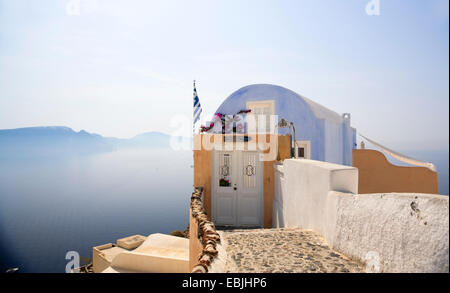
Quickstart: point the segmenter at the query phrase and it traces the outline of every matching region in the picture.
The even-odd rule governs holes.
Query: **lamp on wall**
[[[293,140],[291,136],[291,157],[294,157],[295,155],[295,142],[296,140],[295,127],[293,123],[294,122],[287,121],[286,119],[282,118],[277,125],[280,128],[289,128],[289,134],[292,127],[293,136]]]
[[[286,128],[288,125],[288,123],[286,119],[283,118],[279,121],[278,126],[280,128]]]

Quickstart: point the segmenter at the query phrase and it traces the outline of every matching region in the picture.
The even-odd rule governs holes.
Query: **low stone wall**
[[[197,187],[191,197],[190,210],[189,248],[189,260],[190,268],[192,273],[204,273],[211,272],[216,266],[215,262],[218,257],[218,251],[220,243],[220,237],[215,228],[214,224],[210,221],[208,219],[202,203],[203,191],[203,187]]]
[[[284,160],[283,166],[277,166],[274,211],[274,227],[299,227],[303,229],[310,229],[322,235],[332,248],[356,260],[366,264],[369,272],[449,272],[449,196],[427,194],[397,193],[383,194],[357,194],[358,173],[356,168],[309,160],[291,160]]]

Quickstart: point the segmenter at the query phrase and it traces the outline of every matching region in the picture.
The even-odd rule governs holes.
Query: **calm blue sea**
[[[64,272],[67,261],[65,259],[67,251],[78,251],[81,257],[91,257],[93,246],[113,242],[117,239],[136,234],[148,235],[155,232],[168,233],[176,229],[184,230],[188,223],[188,207],[192,189],[192,152],[184,151],[154,150],[120,151],[90,156],[40,160],[10,160],[0,159],[0,272],[12,267],[19,267],[20,272]]]
[[[19,267],[20,272],[64,272],[66,264],[65,258],[67,251],[78,251],[82,257],[91,257],[93,246],[115,241],[119,238],[135,234],[147,235],[158,232],[168,233],[176,229],[184,230],[188,223],[188,208],[192,187],[192,152],[160,149],[149,149],[145,150],[125,150],[88,156],[78,156],[54,159],[0,159],[0,272],[12,267]],[[406,154],[435,163],[440,174],[439,178],[440,194],[449,194],[449,158],[448,151],[438,152],[424,152],[405,152]]]

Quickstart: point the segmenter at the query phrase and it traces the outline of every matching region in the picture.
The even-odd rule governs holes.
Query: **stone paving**
[[[357,273],[364,272],[362,265],[331,249],[326,243],[324,238],[313,232],[308,230],[294,229],[249,229],[247,230],[222,230],[221,234],[223,238],[222,242],[225,247],[227,254],[227,259],[225,267],[225,272],[236,273],[351,273]]]

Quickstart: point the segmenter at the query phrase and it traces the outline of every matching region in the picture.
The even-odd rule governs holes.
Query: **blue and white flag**
[[[202,110],[200,102],[198,97],[197,92],[195,85],[195,81],[194,80],[194,84],[193,103],[193,132],[195,135],[195,128],[196,124],[200,119],[200,115],[202,112]]]

